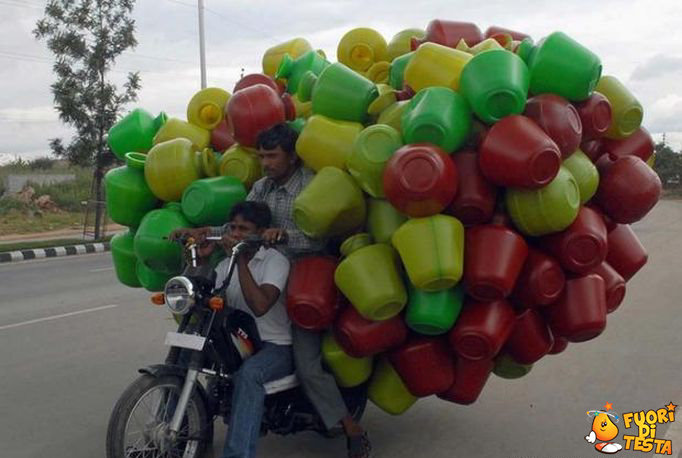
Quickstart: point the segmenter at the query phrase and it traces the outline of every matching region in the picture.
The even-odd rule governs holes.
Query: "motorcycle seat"
[[[269,382],[264,385],[265,390],[267,395],[273,394],[293,388],[299,385],[299,382],[295,373],[293,373],[282,378]]]

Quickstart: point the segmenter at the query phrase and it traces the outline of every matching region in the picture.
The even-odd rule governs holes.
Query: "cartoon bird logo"
[[[602,453],[611,454],[618,452],[622,449],[621,445],[611,441],[618,435],[619,431],[615,423],[619,423],[619,418],[616,414],[608,413],[608,410],[613,410],[612,404],[607,402],[604,407],[605,411],[597,410],[587,411],[587,415],[594,418],[592,424],[591,432],[584,439],[591,444],[599,439],[600,443],[595,444],[595,449]]]

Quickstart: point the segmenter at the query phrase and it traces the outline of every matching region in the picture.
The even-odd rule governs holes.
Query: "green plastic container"
[[[378,243],[385,243],[390,244],[393,233],[407,220],[407,216],[400,213],[387,201],[383,199],[369,198],[367,204],[367,229],[374,240]]]
[[[184,138],[190,140],[195,150],[202,150],[209,146],[210,142],[210,131],[206,129],[176,118],[169,118],[158,131],[154,137],[153,142],[156,145],[173,139]]]
[[[109,170],[105,176],[106,206],[109,217],[115,222],[122,225],[134,228],[138,227],[143,217],[151,210],[157,207],[160,202],[148,186],[144,174],[146,154],[131,152],[125,155],[126,166]]]
[[[413,51],[396,58],[391,63],[390,71],[389,76],[389,83],[394,89],[398,90],[402,90],[404,85],[404,77],[405,69],[414,55],[414,51]]]
[[[530,76],[526,65],[521,58],[511,52],[501,49],[483,52],[473,57],[463,69],[460,81],[460,91],[479,118],[487,123],[494,123],[506,116],[514,114],[520,114],[524,111],[528,92]]]
[[[123,284],[130,287],[138,287],[142,286],[138,278],[136,270],[137,259],[134,250],[134,232],[129,231],[114,235],[110,242],[113,261],[116,275],[119,281]]]
[[[173,230],[192,227],[190,223],[182,213],[180,204],[176,202],[166,204],[162,209],[153,210],[144,217],[135,235],[134,248],[135,253],[139,260],[144,263],[147,267],[160,273],[171,274],[178,274],[182,269],[182,253],[181,246],[177,243],[169,241],[168,237]]]
[[[572,174],[562,165],[557,175],[547,186],[537,189],[508,188],[505,196],[506,208],[515,225],[522,233],[532,236],[539,236],[562,231],[572,224],[577,216],[580,205],[580,192],[578,184]]]
[[[464,227],[458,219],[447,215],[439,214],[430,217],[409,219],[392,235],[392,242],[398,252],[412,284],[419,289],[432,292],[452,288],[460,281],[463,273],[464,241]]]
[[[530,90],[531,94],[553,93],[561,96],[571,101],[581,101],[586,99],[592,94],[601,76],[602,66],[598,56],[562,32],[554,32],[540,41],[536,47],[531,51],[527,61],[530,72]]]
[[[336,285],[362,316],[369,320],[380,321],[389,319],[399,314],[407,303],[407,294],[402,279],[398,270],[395,253],[392,247],[386,244],[371,244],[371,239],[367,233],[361,233],[347,239],[341,246],[341,251],[346,258],[339,263],[334,276]]]
[[[362,191],[349,174],[335,167],[323,167],[315,176],[294,201],[293,218],[295,223],[302,232],[311,238],[319,238],[343,235],[363,225],[366,217],[366,204]]]
[[[339,386],[348,388],[360,385],[370,378],[372,371],[372,365],[373,361],[371,357],[358,358],[354,358],[345,353],[330,332],[324,335],[322,346],[322,355],[324,361],[334,375]]]
[[[402,116],[409,105],[410,101],[408,100],[404,100],[392,104],[386,108],[380,113],[376,123],[379,124],[385,124],[394,128],[397,132],[402,133]]]
[[[319,75],[330,63],[316,51],[310,50],[295,59],[288,54],[284,54],[275,75],[275,79],[285,79],[287,82],[287,92],[294,95],[298,90],[299,85],[303,76],[307,71],[311,71],[314,75]]]
[[[300,134],[303,129],[304,128],[306,123],[306,119],[302,117],[299,117],[292,121],[288,121],[286,122],[288,126],[295,130],[296,132]]]
[[[416,402],[418,398],[411,394],[402,380],[391,364],[386,358],[382,358],[377,364],[368,386],[368,397],[374,404],[386,412],[392,415],[399,415],[405,412]]]
[[[162,292],[168,280],[174,276],[179,274],[179,272],[171,273],[167,273],[155,271],[145,266],[139,259],[136,264],[136,273],[140,283],[148,292]]]
[[[464,97],[453,90],[445,87],[430,87],[420,91],[410,102],[402,116],[402,132],[405,144],[422,143],[430,143],[438,146],[448,153],[452,152],[460,148],[467,140],[472,130],[472,117],[470,109]]]
[[[231,147],[223,154],[218,167],[220,176],[231,176],[237,178],[248,189],[259,179],[263,176],[262,167],[254,151],[236,144]]]
[[[364,129],[356,138],[352,152],[346,163],[349,173],[366,193],[373,197],[384,197],[383,182],[383,172],[386,164],[395,151],[402,146],[402,139],[400,134],[390,126],[383,124],[375,124]]]
[[[463,288],[459,286],[457,287],[434,292],[429,292],[420,290],[411,285],[409,287],[409,301],[406,316],[406,322],[409,327],[416,332],[425,335],[440,335],[449,331],[453,326],[461,311],[464,295]]]
[[[236,203],[244,201],[247,195],[246,189],[238,178],[227,176],[209,178],[195,181],[184,191],[181,203],[183,213],[192,224],[200,226],[216,226],[224,224],[227,220],[229,212]]]
[[[517,362],[508,354],[502,352],[495,360],[495,365],[493,371],[494,374],[505,379],[518,379],[528,374],[534,365],[524,365]]]
[[[621,139],[627,137],[635,132],[640,128],[643,117],[643,109],[641,104],[629,90],[616,78],[612,76],[603,76],[600,80],[596,87],[596,91],[601,93],[607,98],[611,105],[612,111],[612,121],[611,125],[605,134],[606,137],[614,139]]]
[[[580,195],[580,204],[583,205],[589,201],[593,197],[597,190],[599,185],[599,174],[595,165],[583,151],[578,148],[574,153],[564,160],[562,164],[571,174],[575,179],[579,189]]]
[[[163,111],[155,118],[145,110],[138,108],[129,113],[110,128],[108,132],[107,141],[113,153],[121,160],[125,160],[125,153],[132,152],[146,153],[152,148],[154,137],[163,124],[167,121],[167,116]]]

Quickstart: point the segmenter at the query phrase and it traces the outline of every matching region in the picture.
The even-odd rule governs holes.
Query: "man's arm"
[[[289,262],[283,257],[270,259],[265,266],[265,273],[263,281],[260,285],[255,281],[248,266],[248,261],[245,256],[239,256],[237,260],[237,267],[241,289],[248,306],[257,317],[261,316],[267,313],[277,301],[282,291],[284,291],[289,272]]]

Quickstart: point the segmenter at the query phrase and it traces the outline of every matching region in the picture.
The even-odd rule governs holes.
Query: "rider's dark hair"
[[[244,201],[233,206],[229,213],[228,220],[231,221],[237,216],[241,216],[245,220],[255,224],[260,229],[271,227],[271,213],[268,205],[262,202],[248,201]]]
[[[298,136],[297,131],[285,123],[279,123],[267,130],[261,132],[257,137],[256,147],[265,150],[272,150],[279,146],[281,149],[290,154],[295,153],[295,147]]]

